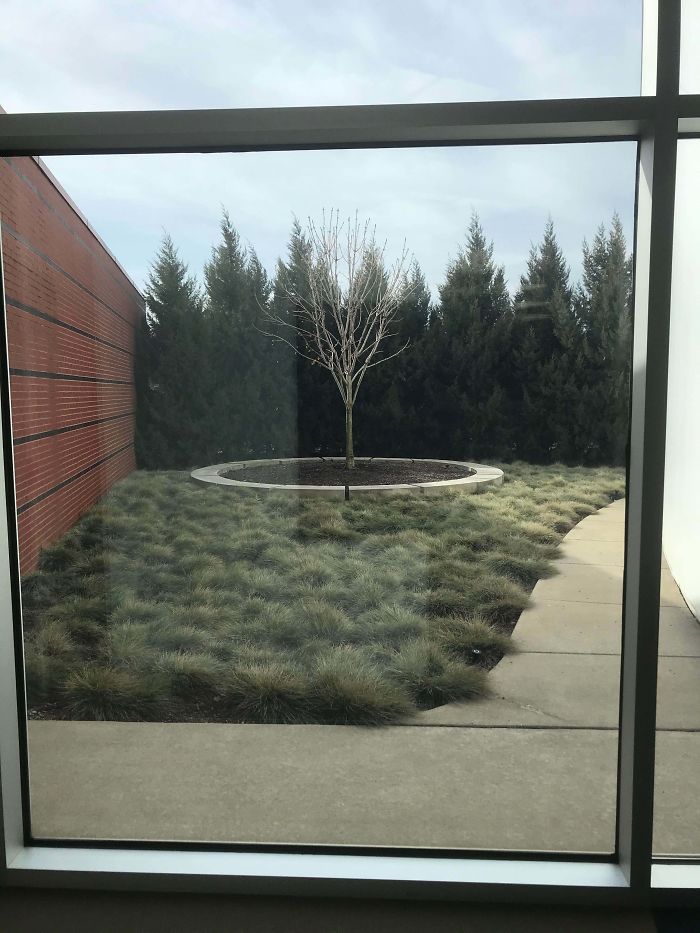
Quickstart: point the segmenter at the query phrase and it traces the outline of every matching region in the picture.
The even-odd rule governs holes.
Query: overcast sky
[[[641,0],[342,0],[14,0],[3,0],[0,34],[0,103],[9,112],[384,103],[639,94]],[[227,208],[244,240],[254,246],[269,271],[286,246],[293,216],[318,216],[323,207],[371,217],[391,250],[406,240],[435,289],[462,242],[472,209],[477,211],[512,287],[516,287],[531,243],[538,240],[550,213],[575,276],[579,274],[581,241],[617,210],[631,239],[635,150],[633,143],[539,147],[52,158],[46,161],[138,285],[142,285],[164,230],[170,232],[193,272],[199,273],[215,241],[222,205]]]

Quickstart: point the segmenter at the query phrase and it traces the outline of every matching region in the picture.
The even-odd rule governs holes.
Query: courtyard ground
[[[418,713],[409,723],[380,730],[330,726],[51,722],[30,722],[29,733],[33,824],[38,837],[120,838],[416,846],[611,853],[614,847],[624,515],[624,503],[617,502],[579,523],[564,540],[556,576],[539,582],[512,635],[519,652],[504,660],[492,671],[492,697]],[[700,760],[700,629],[664,566],[662,581],[654,850],[658,853],[685,854],[696,851],[700,828],[695,789]]]
[[[42,555],[40,570],[23,581],[28,699],[33,718],[278,723],[386,724],[410,719],[416,712],[488,693],[488,670],[511,648],[510,634],[537,581],[552,574],[560,540],[573,524],[623,494],[623,471],[609,468],[538,467],[520,463],[507,465],[505,485],[471,497],[455,493],[436,498],[414,496],[344,502],[300,499],[289,495],[241,496],[228,488],[196,486],[182,473],[136,473],[119,483],[68,535]]]

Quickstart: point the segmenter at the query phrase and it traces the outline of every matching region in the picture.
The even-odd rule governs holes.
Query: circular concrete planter
[[[293,493],[298,496],[322,497],[342,499],[368,495],[440,495],[447,492],[476,493],[488,485],[499,486],[503,483],[503,471],[494,467],[468,462],[429,459],[391,458],[356,458],[357,461],[400,462],[410,463],[447,464],[464,467],[474,471],[467,477],[430,482],[364,486],[323,486],[257,483],[249,481],[240,481],[221,475],[246,468],[284,463],[317,461],[321,459],[340,462],[345,461],[343,457],[326,458],[289,458],[241,461],[218,464],[194,470],[191,474],[192,479],[198,482],[225,486],[237,491],[254,493],[283,492]]]

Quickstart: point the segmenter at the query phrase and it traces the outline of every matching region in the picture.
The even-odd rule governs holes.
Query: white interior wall
[[[700,140],[686,140],[679,143],[676,193],[669,373],[669,386],[664,513],[664,552],[670,568],[686,600],[696,616],[700,616]],[[682,0],[680,89],[682,93],[700,93],[700,57],[696,52],[700,39],[700,1]],[[656,3],[645,0],[645,17],[652,15]],[[654,57],[647,49],[646,60],[651,62]]]
[[[700,615],[700,140],[685,140],[679,142],[675,216],[669,369],[669,384],[664,515],[664,551],[669,567],[690,607],[696,616]]]

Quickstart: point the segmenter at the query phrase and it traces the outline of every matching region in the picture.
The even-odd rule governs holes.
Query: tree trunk
[[[355,465],[354,459],[353,442],[352,406],[351,404],[346,404],[346,469],[354,469]]]

